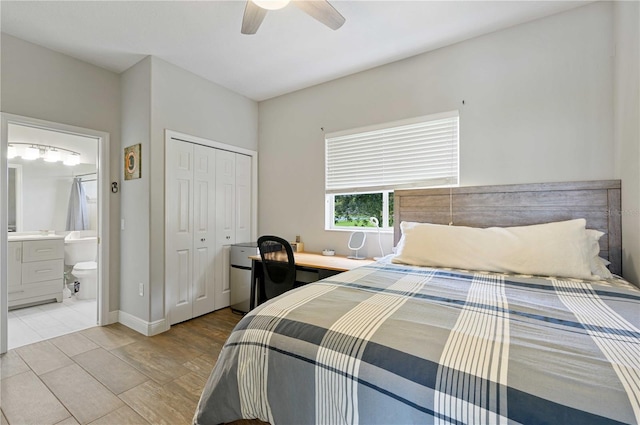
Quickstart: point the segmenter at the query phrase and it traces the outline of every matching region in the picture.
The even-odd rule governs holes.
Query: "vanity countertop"
[[[26,241],[45,240],[60,239],[64,239],[64,235],[53,234],[31,233],[15,233],[14,234],[10,233],[8,235],[8,242],[15,241]]]

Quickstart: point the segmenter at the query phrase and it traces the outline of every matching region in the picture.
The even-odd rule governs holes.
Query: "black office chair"
[[[266,236],[259,237],[257,242],[260,252],[264,278],[263,279],[264,285],[258,292],[258,305],[269,299],[274,298],[294,288],[296,281],[296,270],[294,256],[292,248],[288,241],[276,236]]]

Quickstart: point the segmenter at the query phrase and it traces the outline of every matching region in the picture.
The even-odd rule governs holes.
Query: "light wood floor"
[[[169,331],[153,337],[146,337],[120,324],[93,328],[11,350],[0,357],[1,371],[0,401],[2,425],[33,424],[169,424],[174,425],[191,423],[200,394],[225,340],[241,316],[224,309],[171,327]]]

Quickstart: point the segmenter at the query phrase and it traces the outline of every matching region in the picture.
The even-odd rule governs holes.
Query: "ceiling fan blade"
[[[296,1],[292,1],[296,6],[315,19],[332,29],[336,30],[342,26],[345,22],[345,18],[330,4],[325,0],[300,0]]]
[[[247,0],[244,13],[242,24],[241,33],[250,35],[256,33],[268,11],[258,6],[250,0]]]

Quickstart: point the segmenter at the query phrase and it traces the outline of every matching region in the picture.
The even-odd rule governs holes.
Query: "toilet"
[[[76,294],[77,299],[95,299],[97,294],[97,262],[93,261],[89,261],[87,262],[80,262],[75,265],[72,270],[72,274],[75,276],[77,281],[80,282],[79,290]]]
[[[76,294],[77,299],[95,299],[97,295],[97,235],[96,231],[90,230],[84,230],[82,231],[71,231],[65,238],[65,265],[73,267],[71,272],[79,283],[79,290]]]

